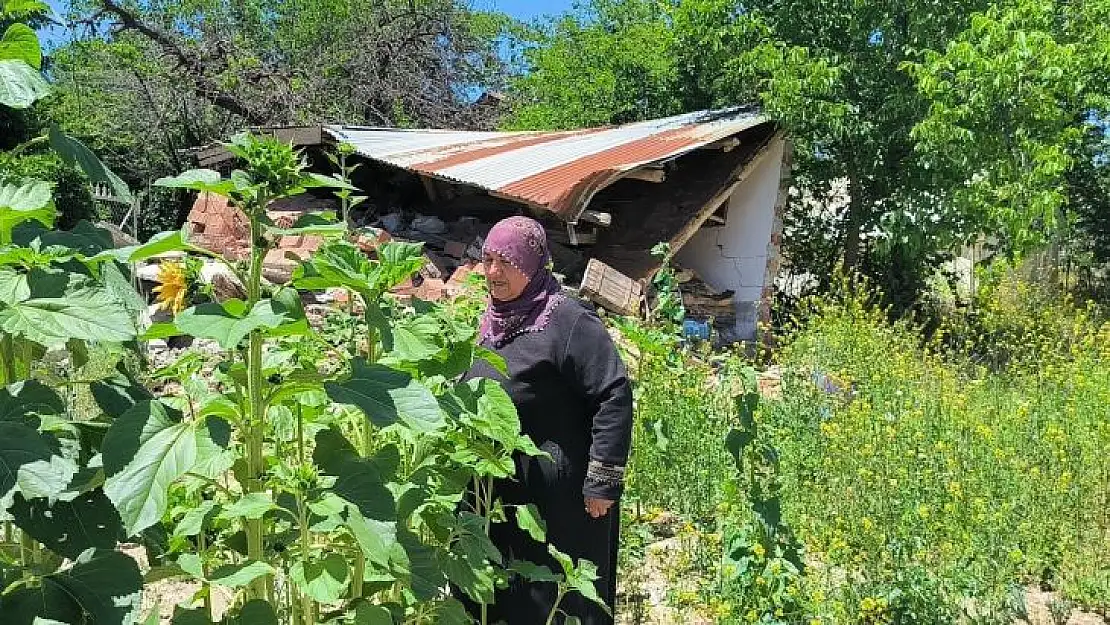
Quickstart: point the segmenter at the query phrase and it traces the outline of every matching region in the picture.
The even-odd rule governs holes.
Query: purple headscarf
[[[495,253],[531,279],[521,295],[514,300],[503,302],[491,298],[481,321],[479,338],[483,341],[488,341],[495,347],[501,347],[513,338],[525,333],[542,331],[547,325],[555,308],[565,299],[560,285],[548,268],[550,259],[545,231],[540,223],[527,217],[518,216],[501,220],[490,230],[483,247],[483,253]]]

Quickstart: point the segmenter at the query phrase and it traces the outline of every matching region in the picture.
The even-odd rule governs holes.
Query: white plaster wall
[[[764,286],[775,214],[785,142],[776,139],[757,167],[734,192],[730,199],[724,226],[704,228],[698,231],[676,255],[677,265],[694,270],[707,284],[720,291],[733,290],[737,314],[736,330],[739,338],[747,339],[754,338],[759,304]]]

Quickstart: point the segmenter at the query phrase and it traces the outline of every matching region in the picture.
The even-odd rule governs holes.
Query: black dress
[[[576,559],[585,558],[598,565],[597,593],[613,608],[615,597],[619,518],[619,504],[614,504],[607,515],[594,519],[585,512],[585,496],[618,501],[623,488],[623,475],[630,448],[632,420],[632,395],[625,368],[605,328],[595,313],[580,302],[569,298],[558,305],[544,331],[522,334],[495,351],[505,359],[510,376],[507,380],[485,362],[477,363],[467,376],[499,379],[516,405],[524,432],[553,459],[516,458],[517,480],[498,482],[494,491],[507,504],[535,503],[547,525],[547,540],[558,549]],[[505,622],[509,625],[543,625],[555,601],[556,585],[527,583],[516,577],[508,589],[499,591],[489,613],[489,623]],[[507,560],[525,560],[549,566],[556,573],[560,570],[547,551],[547,545],[538,543],[516,526],[510,510],[510,522],[495,524],[490,535]],[[612,617],[574,591],[559,604],[564,613],[579,617],[584,625],[612,624]]]

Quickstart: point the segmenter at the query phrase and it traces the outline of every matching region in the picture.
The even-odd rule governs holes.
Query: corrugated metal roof
[[[407,130],[327,125],[324,130],[337,140],[351,143],[362,156],[427,175],[478,187],[529,204],[547,209],[568,220],[575,221],[595,193],[633,169],[662,162],[768,122],[767,118],[749,109],[734,108],[692,113],[620,126],[572,131],[534,132],[475,132],[440,130]]]

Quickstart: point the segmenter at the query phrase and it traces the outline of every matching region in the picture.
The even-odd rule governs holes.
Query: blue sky
[[[472,0],[472,7],[479,9],[494,9],[502,11],[520,19],[527,20],[545,15],[556,14],[560,13],[571,8],[573,0]]]

